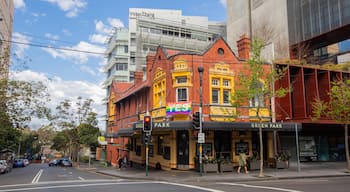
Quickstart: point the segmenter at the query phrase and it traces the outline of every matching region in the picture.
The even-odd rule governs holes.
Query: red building
[[[239,59],[232,51],[225,41],[220,38],[211,45],[201,54],[181,53],[159,47],[155,55],[147,56],[147,63],[146,72],[135,72],[135,81],[131,83],[125,83],[117,82],[113,83],[109,99],[107,136],[108,140],[107,153],[107,160],[116,166],[118,157],[126,156],[135,164],[144,164],[146,159],[144,136],[142,129],[144,115],[148,114],[152,116],[153,128],[149,150],[149,166],[165,169],[191,169],[196,168],[196,159],[199,155],[198,130],[192,128],[192,117],[199,109],[201,99],[200,94],[200,74],[197,67],[203,67],[202,90],[203,131],[205,135],[205,141],[203,145],[203,152],[216,159],[225,159],[231,168],[237,164],[239,153],[244,152],[250,156],[260,148],[255,106],[248,102],[246,107],[232,107],[230,98],[234,93],[238,83],[238,73],[248,70],[244,67],[249,56],[250,41],[246,36],[242,36],[241,40],[237,42]],[[270,100],[263,101],[264,129],[263,133],[264,143],[264,160],[270,161],[278,151],[289,150],[292,154],[292,159],[296,159],[296,133],[299,137],[300,149],[300,157],[304,160],[319,160],[324,161],[337,160],[344,161],[344,139],[341,125],[326,119],[322,119],[315,122],[311,121],[312,109],[311,104],[316,96],[327,100],[331,82],[337,79],[346,79],[350,77],[348,73],[303,66],[283,64],[277,63],[275,67],[287,67],[287,73],[275,86],[291,88],[291,92],[284,97],[276,100],[275,108],[276,112],[276,122],[271,122]],[[267,63],[264,67],[267,72],[272,68]]]
[[[328,93],[331,87],[331,82],[350,78],[350,72],[335,71],[324,69],[314,66],[293,65],[281,64],[275,64],[279,67],[287,67],[287,72],[285,77],[277,84],[277,89],[279,86],[286,87],[290,87],[291,91],[284,98],[276,99],[276,112],[278,121],[291,122],[297,122],[302,124],[302,130],[299,137],[300,147],[300,154],[301,160],[334,161],[345,161],[344,130],[342,125],[324,117],[316,121],[310,119],[313,115],[312,108],[312,104],[315,98],[319,98],[325,101],[329,101],[329,97]],[[280,134],[280,139],[282,148],[289,148],[293,151],[295,151],[293,141],[295,136],[290,134]]]

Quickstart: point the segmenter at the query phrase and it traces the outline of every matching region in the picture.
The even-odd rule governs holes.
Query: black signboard
[[[241,153],[246,153],[244,154],[249,155],[249,147],[248,142],[236,142],[235,145],[235,151],[236,155],[239,155]]]

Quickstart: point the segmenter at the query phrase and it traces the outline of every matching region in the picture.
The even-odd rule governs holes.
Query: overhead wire
[[[19,44],[31,46],[36,47],[47,48],[59,50],[70,51],[75,52],[79,52],[91,54],[106,55],[105,53],[100,52],[88,51],[82,50],[71,48],[63,47],[59,47],[47,45],[40,44],[34,43],[23,42],[10,40],[0,40],[1,41],[17,44]]]

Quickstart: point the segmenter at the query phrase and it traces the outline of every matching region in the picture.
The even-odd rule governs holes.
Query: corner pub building
[[[203,153],[214,159],[225,159],[232,168],[239,163],[239,153],[244,152],[250,157],[255,152],[259,152],[259,143],[258,126],[255,108],[251,105],[237,108],[231,105],[230,99],[234,92],[235,84],[238,80],[238,74],[245,70],[244,66],[249,58],[250,41],[245,35],[237,42],[239,58],[232,51],[223,38],[219,38],[214,42],[201,54],[182,53],[172,50],[168,50],[159,46],[155,55],[148,55],[147,60],[145,78],[142,72],[135,72],[135,81],[131,83],[114,82],[112,85],[108,110],[109,120],[106,134],[108,143],[106,151],[107,159],[113,166],[117,166],[117,160],[121,152],[126,151],[130,162],[134,165],[144,165],[146,161],[146,153],[142,128],[144,115],[148,114],[152,115],[153,127],[149,149],[149,166],[166,170],[175,169],[186,170],[195,169],[197,160],[199,156],[198,130],[192,128],[192,118],[194,113],[199,111],[200,101],[199,87],[200,76],[197,70],[199,66],[203,68],[202,94],[203,130],[205,134],[205,142],[203,146]],[[306,138],[315,136],[318,132],[310,128],[304,133],[305,122],[308,128],[311,121],[309,117],[310,109],[304,115],[304,119],[299,119],[299,109],[295,104],[303,100],[306,107],[311,98],[306,97],[315,94],[310,92],[300,97],[299,92],[307,91],[305,86],[316,86],[317,79],[313,79],[313,81],[300,79],[297,90],[295,89],[284,98],[276,99],[276,122],[271,122],[270,108],[270,101],[264,101],[263,118],[263,133],[264,161],[269,162],[280,150],[289,150],[292,154],[292,159],[296,159],[295,145],[296,147],[295,137],[296,133],[301,136],[305,134]],[[318,69],[308,69],[298,66],[292,66],[285,64],[276,64],[277,67],[288,67],[286,75],[276,86],[286,87],[295,86],[293,74],[314,71],[316,74]],[[318,86],[329,85],[330,79],[323,77],[318,79],[323,81]],[[264,65],[265,71],[271,70],[271,65]],[[323,121],[321,120],[315,124],[323,126]],[[336,73],[343,76],[342,72]],[[329,74],[333,73],[325,70]],[[322,94],[325,98],[327,94]]]

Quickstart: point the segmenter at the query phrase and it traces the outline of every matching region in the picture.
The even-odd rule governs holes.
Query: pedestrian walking
[[[245,153],[240,153],[239,158],[239,165],[237,171],[238,175],[240,172],[242,167],[244,167],[245,172],[246,174],[249,173],[247,169],[247,157]]]

